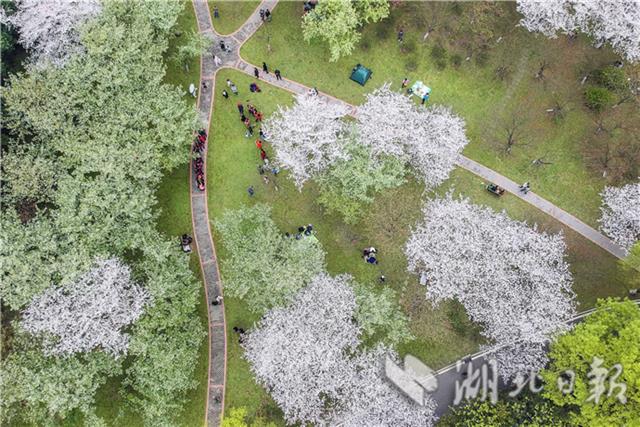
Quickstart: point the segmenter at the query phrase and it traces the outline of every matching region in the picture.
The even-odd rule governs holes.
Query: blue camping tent
[[[372,75],[372,71],[358,63],[352,70],[351,74],[350,79],[358,83],[363,86],[364,86],[367,81]]]

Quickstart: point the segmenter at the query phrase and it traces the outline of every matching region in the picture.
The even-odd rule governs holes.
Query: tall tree
[[[450,195],[429,201],[423,209],[424,219],[413,231],[405,247],[409,270],[427,281],[427,298],[437,303],[443,300],[456,299],[462,303],[471,319],[484,326],[483,334],[494,348],[501,376],[506,379],[543,367],[545,360],[544,345],[549,338],[567,328],[565,323],[575,312],[572,278],[564,258],[565,245],[562,236],[541,233],[523,223],[512,220],[504,212],[496,213],[488,208],[472,204],[466,199],[455,200]]]
[[[184,101],[180,90],[163,83],[164,72],[163,53],[167,50],[169,33],[185,3],[173,0],[160,2],[105,2],[101,13],[81,27],[81,38],[86,54],[68,58],[64,67],[41,66],[13,77],[4,95],[3,124],[11,136],[6,140],[12,151],[25,143],[36,145],[45,155],[55,159],[56,171],[53,192],[25,222],[16,214],[13,206],[2,204],[2,235],[11,245],[2,245],[2,299],[12,310],[21,310],[37,295],[54,284],[62,288],[69,286],[99,258],[118,257],[126,260],[137,282],[154,300],[130,330],[126,370],[121,378],[122,394],[148,425],[174,424],[185,402],[187,392],[198,385],[193,376],[205,330],[197,315],[199,286],[188,267],[187,257],[176,250],[176,246],[156,231],[155,191],[165,172],[188,161],[193,130],[197,122],[197,112]],[[72,365],[70,358],[50,356],[51,363],[66,369],[81,371],[84,366],[100,385],[109,377],[119,373],[89,363],[108,363],[78,355]],[[90,387],[76,387],[78,396],[68,400],[62,417],[94,398]],[[64,385],[54,381],[65,381],[65,377],[52,375],[46,388],[30,387],[33,401],[46,401],[50,390]],[[26,406],[21,399],[8,402],[7,413],[18,410],[38,412],[37,406]],[[5,187],[14,190],[21,173],[3,176]],[[8,350],[20,369],[27,365]],[[20,376],[18,381],[28,381],[28,376]]]
[[[348,0],[323,0],[312,10],[304,15],[302,22],[303,37],[308,42],[314,39],[320,39],[328,44],[330,53],[330,61],[336,61],[341,57],[352,53],[361,37],[358,31],[360,27],[366,23],[379,21],[389,16],[389,6],[387,0],[362,0],[358,1]]]
[[[87,353],[80,353],[66,357],[46,356],[36,340],[18,327],[11,342],[11,351],[4,355],[1,363],[3,396],[0,400],[1,418],[3,424],[19,423],[20,421],[34,425],[52,426],[61,425],[64,419],[74,410],[78,410],[83,414],[88,425],[100,425],[105,422],[97,417],[95,411],[95,393],[106,382],[108,377],[120,374],[123,359],[116,359],[100,350]]]
[[[629,251],[632,245],[640,239],[640,182],[619,187],[606,187],[602,193],[601,217],[599,220],[602,231],[610,237],[627,251]]]
[[[225,292],[230,296],[242,298],[251,310],[260,313],[274,307],[281,306],[288,302],[296,292],[310,282],[313,277],[325,269],[325,254],[320,244],[314,236],[305,236],[297,240],[292,236],[288,238],[279,230],[271,218],[270,208],[264,204],[254,206],[225,212],[221,219],[215,223],[215,228],[221,235],[224,248],[228,255],[221,262],[222,271],[225,281]]]
[[[518,11],[524,15],[520,24],[530,31],[541,32],[549,37],[556,37],[557,32],[570,33],[581,31],[593,38],[596,43],[601,44],[607,42],[617,51],[633,62],[640,60],[640,3],[633,0],[607,1],[585,0],[562,0],[556,1],[518,0]]]
[[[338,160],[346,158],[344,147],[346,141],[344,137],[345,125],[341,120],[348,112],[347,107],[340,103],[329,103],[317,96],[309,95],[297,95],[293,107],[285,107],[279,106],[277,112],[264,122],[263,129],[266,137],[273,146],[276,154],[276,161],[285,169],[289,170],[297,188],[301,189],[305,182],[321,173]]]
[[[344,149],[349,159],[339,160],[323,174],[319,176],[320,192],[319,202],[330,211],[339,212],[347,223],[353,224],[359,220],[365,207],[373,201],[376,193],[385,189],[398,187],[405,182],[404,176],[406,172],[405,163],[397,157],[383,156],[378,162],[373,158],[368,147],[354,142],[349,142]]]
[[[603,300],[599,302],[597,311],[587,317],[569,333],[562,336],[552,344],[549,355],[551,363],[541,374],[546,384],[544,395],[555,403],[570,411],[572,420],[575,425],[633,425],[637,423],[640,410],[640,388],[636,387],[640,380],[640,310],[637,305],[630,301]],[[568,383],[572,376],[565,371],[573,371],[573,391],[558,389],[559,378]],[[615,368],[615,364],[620,364],[621,373]],[[624,384],[624,391],[615,384]]]
[[[354,314],[357,306],[355,294],[348,284],[350,278],[346,276],[331,277],[321,273],[308,286],[300,291],[289,306],[272,310],[265,315],[257,327],[249,333],[244,343],[245,355],[258,382],[267,388],[284,413],[287,423],[314,423],[353,426],[374,424],[403,426],[432,424],[434,404],[430,401],[424,407],[413,404],[382,377],[382,357],[388,353],[388,349],[378,348],[370,352],[359,351],[360,339],[360,328],[354,320]]]
[[[88,352],[97,347],[117,357],[124,354],[128,345],[128,335],[122,331],[140,317],[149,299],[148,293],[138,285],[132,282],[130,269],[115,258],[106,260],[98,260],[93,268],[72,284],[64,288],[54,287],[48,289],[33,300],[23,313],[22,327],[31,334],[44,336],[45,352],[49,354],[71,354],[81,352]]]
[[[17,11],[9,17],[10,21],[18,30],[20,43],[26,49],[30,51],[34,62],[50,62],[57,65],[63,65],[69,57],[83,50],[80,41],[80,26],[89,19],[96,16],[102,9],[101,2],[97,0],[16,0]]]
[[[423,180],[427,188],[435,187],[447,179],[450,172],[453,168],[459,154],[467,143],[464,121],[445,107],[437,106],[426,109],[418,107],[406,96],[398,92],[391,91],[388,83],[367,95],[366,103],[359,107],[356,115],[359,141],[370,148],[373,156],[378,159],[383,155],[397,157],[409,164],[418,178]]]

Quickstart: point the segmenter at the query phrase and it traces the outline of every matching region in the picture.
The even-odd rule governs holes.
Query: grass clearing
[[[215,31],[223,35],[227,35],[236,31],[249,17],[253,13],[260,3],[260,1],[246,0],[223,0],[213,1],[209,0],[208,3],[211,17]],[[214,6],[219,10],[220,18],[214,18]]]
[[[292,231],[302,224],[312,223],[327,253],[328,271],[333,274],[350,273],[361,283],[371,286],[381,286],[376,281],[381,273],[388,277],[385,286],[392,286],[397,292],[402,310],[411,317],[410,327],[417,339],[400,347],[399,352],[414,355],[433,367],[444,366],[459,357],[477,350],[483,342],[477,327],[470,322],[463,308],[456,302],[443,303],[436,307],[425,301],[424,290],[413,276],[407,274],[403,248],[411,227],[420,218],[424,187],[412,180],[398,188],[380,194],[359,223],[353,226],[345,225],[337,215],[325,215],[324,210],[316,202],[319,188],[311,181],[299,193],[283,171],[275,180],[276,190],[273,175],[269,175],[270,183],[265,185],[257,171],[260,160],[254,137],[246,139],[236,106],[237,102],[252,103],[268,117],[280,105],[291,105],[293,97],[290,93],[263,83],[261,93],[253,94],[247,89],[253,78],[233,70],[223,69],[217,73],[214,108],[208,156],[208,187],[210,220],[214,221],[226,210],[256,203],[266,203],[272,207],[272,217],[282,231]],[[615,258],[570,230],[564,230],[581,309],[592,306],[597,296],[623,295],[627,289],[617,275]],[[250,420],[260,416],[282,424],[281,414],[265,391],[255,383],[233,332],[228,332],[228,371],[225,403],[226,411],[236,406],[246,406]],[[507,195],[499,199],[486,192],[483,181],[465,170],[456,169],[449,180],[435,192],[442,195],[453,188],[476,203],[506,210],[512,218],[538,223],[542,229],[556,232],[564,229],[559,223],[517,198]],[[238,300],[227,297],[225,305],[229,331],[234,325],[248,330],[259,319]],[[361,257],[362,248],[372,244],[379,249],[380,265],[374,266],[364,263]],[[226,79],[234,80],[240,91],[240,96],[224,99],[221,95]],[[214,227],[212,227],[220,261],[224,262],[226,252]],[[256,195],[250,198],[246,190],[252,184]],[[266,151],[271,154],[271,147],[266,143]]]
[[[242,47],[241,54],[246,60],[259,65],[263,60],[272,68],[280,68],[283,77],[301,82],[354,104],[363,102],[364,94],[386,82],[398,89],[404,76],[412,81],[421,80],[433,89],[429,103],[448,105],[466,120],[469,143],[464,154],[518,182],[530,181],[534,191],[593,226],[597,226],[600,201],[599,194],[606,182],[601,175],[589,170],[582,155],[585,140],[591,137],[594,117],[583,105],[581,77],[585,72],[614,61],[617,57],[608,49],[594,49],[586,39],[570,42],[564,38],[552,40],[515,27],[518,17],[513,4],[499,3],[501,17],[490,22],[496,25],[486,53],[468,50],[466,38],[477,37],[476,33],[456,29],[462,19],[454,13],[466,13],[482,6],[472,2],[459,4],[463,12],[454,12],[452,4],[445,2],[405,2],[392,9],[391,16],[382,22],[365,26],[361,41],[352,55],[331,64],[325,45],[318,42],[306,43],[301,36],[300,21],[302,11],[297,3],[281,2],[274,11],[272,23],[263,27]],[[350,70],[359,62],[374,70],[371,80],[363,88],[349,79]],[[547,111],[557,100],[567,103],[566,118],[557,124]],[[520,124],[515,145],[506,153],[506,128],[514,119]],[[433,47],[439,44],[445,47],[446,68],[442,69],[431,56]],[[542,82],[533,77],[545,60],[547,64]],[[405,40],[401,46],[396,40],[397,28],[405,28]],[[631,106],[622,105],[629,117],[638,116]],[[541,166],[531,164],[536,158],[552,163]],[[496,74],[499,67],[507,68],[503,80]],[[452,65],[454,55],[462,59],[459,66]],[[425,28],[436,28],[424,40]]]

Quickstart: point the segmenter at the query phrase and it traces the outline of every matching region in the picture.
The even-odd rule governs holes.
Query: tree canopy
[[[598,302],[598,310],[587,317],[570,332],[561,336],[551,346],[549,354],[550,364],[541,374],[545,382],[544,395],[556,404],[566,408],[571,414],[571,420],[577,425],[632,425],[637,422],[640,411],[640,390],[637,386],[640,380],[640,308],[631,301],[617,301],[609,299]],[[572,370],[575,376],[572,392],[565,393],[557,387],[559,379],[571,380],[565,370]],[[613,386],[620,383],[625,384],[624,403],[619,399],[621,389]],[[615,364],[620,364],[621,371],[618,376]],[[595,393],[601,393],[598,400],[594,399]],[[602,363],[597,367],[597,358]]]
[[[506,379],[543,367],[546,362],[544,344],[554,335],[567,329],[565,322],[575,314],[574,294],[572,288],[572,277],[564,257],[565,245],[562,236],[541,233],[523,223],[512,220],[504,212],[497,213],[486,207],[475,205],[464,199],[457,200],[448,195],[428,202],[423,209],[424,219],[412,232],[405,247],[409,271],[420,275],[426,282],[426,297],[437,303],[443,300],[456,299],[462,303],[471,319],[484,326],[483,334],[496,349],[493,354],[497,358],[500,375]]]
[[[387,0],[323,0],[303,17],[302,24],[303,37],[307,41],[318,39],[322,40],[328,44],[330,53],[330,61],[337,61],[340,57],[349,55],[354,49],[361,37],[358,31],[364,23],[377,22],[389,16],[389,5]]]
[[[155,193],[164,173],[189,161],[190,145],[198,113],[184,101],[182,91],[163,82],[165,67],[163,60],[172,28],[185,3],[175,0],[159,2],[101,2],[101,12],[76,29],[82,49],[70,49],[62,64],[43,63],[11,77],[3,93],[3,124],[8,136],[2,140],[11,161],[3,164],[3,211],[0,219],[2,238],[1,258],[3,275],[0,292],[4,304],[20,319],[19,312],[34,303],[34,298],[53,286],[61,292],[72,292],[97,259],[117,258],[127,265],[136,284],[153,303],[146,306],[142,315],[132,307],[126,366],[99,347],[89,353],[87,348],[72,356],[45,355],[46,343],[38,338],[32,342],[16,341],[1,364],[3,377],[12,376],[11,386],[4,391],[13,396],[3,402],[3,423],[21,419],[37,424],[47,424],[49,419],[60,421],[77,408],[94,424],[100,422],[92,415],[96,389],[111,376],[121,375],[121,396],[149,425],[172,424],[182,409],[187,392],[195,387],[194,371],[204,331],[197,314],[199,286],[189,268],[187,259],[170,240],[156,231],[157,210]],[[55,7],[42,25],[54,25],[72,12]],[[16,322],[13,329],[17,335],[25,333]],[[34,169],[18,164],[22,160]]]

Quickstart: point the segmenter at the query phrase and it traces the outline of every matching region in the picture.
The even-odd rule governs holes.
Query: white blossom
[[[121,330],[136,321],[142,314],[145,306],[149,300],[149,292],[131,281],[131,270],[114,257],[110,259],[98,261],[94,267],[69,286],[63,287],[51,287],[33,300],[23,313],[22,327],[33,335],[42,335],[44,339],[45,353],[50,354],[71,354],[79,352],[88,352],[99,347],[117,357],[125,353],[128,345],[128,335]]]
[[[62,65],[69,56],[82,51],[78,29],[88,19],[97,15],[101,11],[102,7],[100,0],[16,0],[17,9],[15,13],[9,17],[10,21],[17,29],[19,33],[19,41],[21,45],[31,52],[34,62],[49,61],[57,65]]]
[[[356,374],[350,395],[344,402],[340,412],[336,414],[331,423],[333,425],[348,427],[375,426],[411,427],[416,426],[432,426],[435,422],[434,412],[436,405],[434,400],[427,396],[423,406],[417,404],[400,393],[384,376],[384,359],[387,354],[397,360],[396,354],[383,346],[379,346],[372,350],[359,354],[353,362]]]
[[[601,194],[602,198],[601,215],[599,221],[601,225],[601,230],[627,251],[640,239],[640,182],[634,184],[630,184],[620,187],[606,187]]]
[[[575,312],[572,278],[564,258],[565,245],[562,236],[541,233],[523,223],[512,220],[504,212],[496,213],[488,208],[474,205],[465,199],[456,200],[449,196],[431,201],[424,206],[424,221],[413,230],[405,249],[410,271],[427,280],[427,297],[436,303],[448,299],[457,299],[462,303],[471,319],[483,325],[483,334],[492,345],[499,346],[516,342],[521,350],[530,349],[531,354],[518,354],[517,359],[509,356],[519,352],[505,348],[497,353],[500,372],[506,379],[529,363],[536,364],[527,368],[538,368],[545,355],[537,353],[551,336],[566,329],[566,322]]]
[[[244,343],[245,355],[258,382],[266,388],[283,411],[287,423],[352,426],[373,425],[378,426],[431,425],[434,402],[421,407],[410,401],[383,378],[382,356],[388,351],[381,347],[371,352],[359,352],[361,330],[355,321],[356,297],[349,284],[351,277],[347,275],[332,277],[321,273],[305,288],[300,291],[290,306],[271,310],[263,318],[257,327],[246,336]]]
[[[278,106],[278,111],[265,121],[262,127],[266,138],[274,146],[277,163],[284,169],[289,170],[297,188],[301,189],[305,182],[309,179],[316,176],[338,160],[347,158],[344,146],[346,141],[343,135],[346,129],[342,119],[348,112],[347,106],[341,103],[328,103],[318,96],[304,94],[295,96],[295,103],[291,108]]]
[[[555,37],[558,32],[569,33],[579,30],[593,37],[597,44],[609,42],[615,50],[622,54],[630,61],[638,61],[640,57],[640,3],[636,0],[555,0],[551,1],[531,0],[518,0],[518,11],[524,15],[521,25],[530,31],[540,32],[549,37]]]
[[[423,180],[428,189],[435,187],[447,179],[450,172],[454,167],[459,154],[467,143],[464,121],[453,113],[448,107],[438,106],[427,108],[417,106],[406,96],[401,93],[390,91],[388,83],[368,94],[366,103],[359,107],[357,112],[358,132],[361,143],[369,146],[374,156],[390,155],[402,159],[412,167],[419,178]]]

